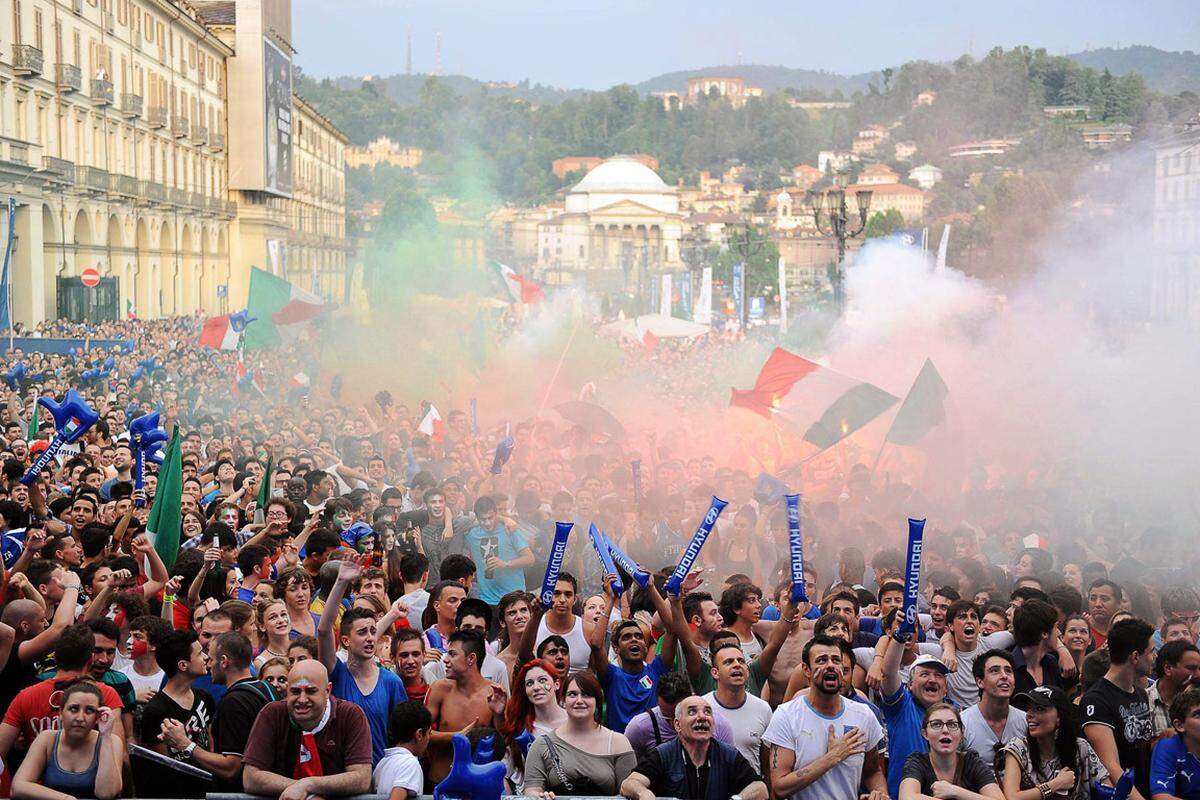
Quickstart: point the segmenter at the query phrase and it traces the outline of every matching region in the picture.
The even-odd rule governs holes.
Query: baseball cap
[[[936,656],[928,654],[924,654],[917,657],[911,665],[910,669],[914,670],[919,667],[932,667],[941,671],[943,675],[947,674],[950,670],[944,662]]]
[[[1052,707],[1060,708],[1066,703],[1066,695],[1061,689],[1051,686],[1039,686],[1027,692],[1018,694],[1014,699],[1019,698],[1025,700],[1030,708],[1048,708]]]

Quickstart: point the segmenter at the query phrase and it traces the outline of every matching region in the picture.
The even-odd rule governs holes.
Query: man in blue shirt
[[[339,631],[341,643],[348,653],[345,663],[338,658],[333,632],[334,623],[347,587],[355,582],[361,574],[361,565],[352,559],[341,561],[338,574],[317,628],[319,659],[329,671],[334,697],[348,701],[362,708],[366,715],[371,734],[373,765],[381,759],[388,744],[388,721],[392,707],[408,699],[402,680],[393,672],[381,669],[376,660],[376,624],[371,610],[353,608],[342,614]]]
[[[907,687],[900,683],[900,668],[904,653],[913,635],[898,634],[893,631],[890,635],[895,639],[887,649],[882,665],[883,676],[880,707],[886,722],[889,753],[887,781],[889,796],[898,797],[904,763],[912,752],[927,752],[928,744],[921,732],[925,709],[937,702],[947,701],[946,675],[949,670],[941,660],[931,655],[921,655],[912,663]],[[894,616],[894,624],[897,628],[903,613],[897,612]]]
[[[495,502],[489,497],[478,498],[474,506],[474,511],[479,524],[471,528],[466,535],[465,542],[472,559],[477,567],[477,581],[479,597],[494,607],[505,594],[514,591],[526,591],[524,568],[534,564],[534,555],[524,537],[517,529],[517,523],[509,517],[500,515]]]
[[[1160,739],[1153,750],[1150,769],[1150,789],[1152,800],[1200,800],[1200,703],[1200,689],[1188,689],[1175,696],[1171,703],[1169,715],[1175,735]]]

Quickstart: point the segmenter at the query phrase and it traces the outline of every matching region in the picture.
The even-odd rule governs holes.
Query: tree
[[[864,234],[866,238],[875,238],[887,236],[906,225],[904,217],[898,209],[892,208],[884,212],[877,212],[869,217]]]

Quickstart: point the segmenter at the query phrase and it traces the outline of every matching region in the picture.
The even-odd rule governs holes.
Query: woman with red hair
[[[505,735],[514,739],[527,731],[535,737],[548,733],[566,722],[566,713],[561,704],[561,679],[558,670],[546,659],[534,659],[523,664],[515,674],[512,685],[513,690],[507,704],[504,717]]]

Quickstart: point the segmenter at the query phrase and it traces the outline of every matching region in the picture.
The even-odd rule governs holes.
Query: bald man
[[[372,743],[367,718],[360,707],[332,696],[329,672],[317,659],[297,662],[290,671],[285,699],[267,704],[257,718],[251,731],[243,759],[244,766],[243,781],[245,791],[250,794],[278,797],[282,800],[305,800],[309,796],[332,797],[367,793],[371,789]]]
[[[73,614],[79,590],[79,578],[71,573],[74,580],[69,589],[64,589],[64,594],[71,602],[60,603],[52,623],[48,624],[44,602],[21,598],[7,603],[0,618],[0,708],[7,708],[18,692],[38,681],[34,663],[52,651],[58,638],[66,627],[74,622]],[[10,579],[10,588],[18,592],[34,591],[23,573],[13,573]]]
[[[631,800],[653,800],[657,797],[672,797],[684,800],[711,800],[739,795],[745,800],[767,800],[768,791],[765,783],[746,759],[733,746],[713,739],[715,720],[712,709],[704,698],[693,695],[680,700],[675,710],[674,725],[678,738],[648,750],[639,756],[636,768],[621,785],[620,794]]]

